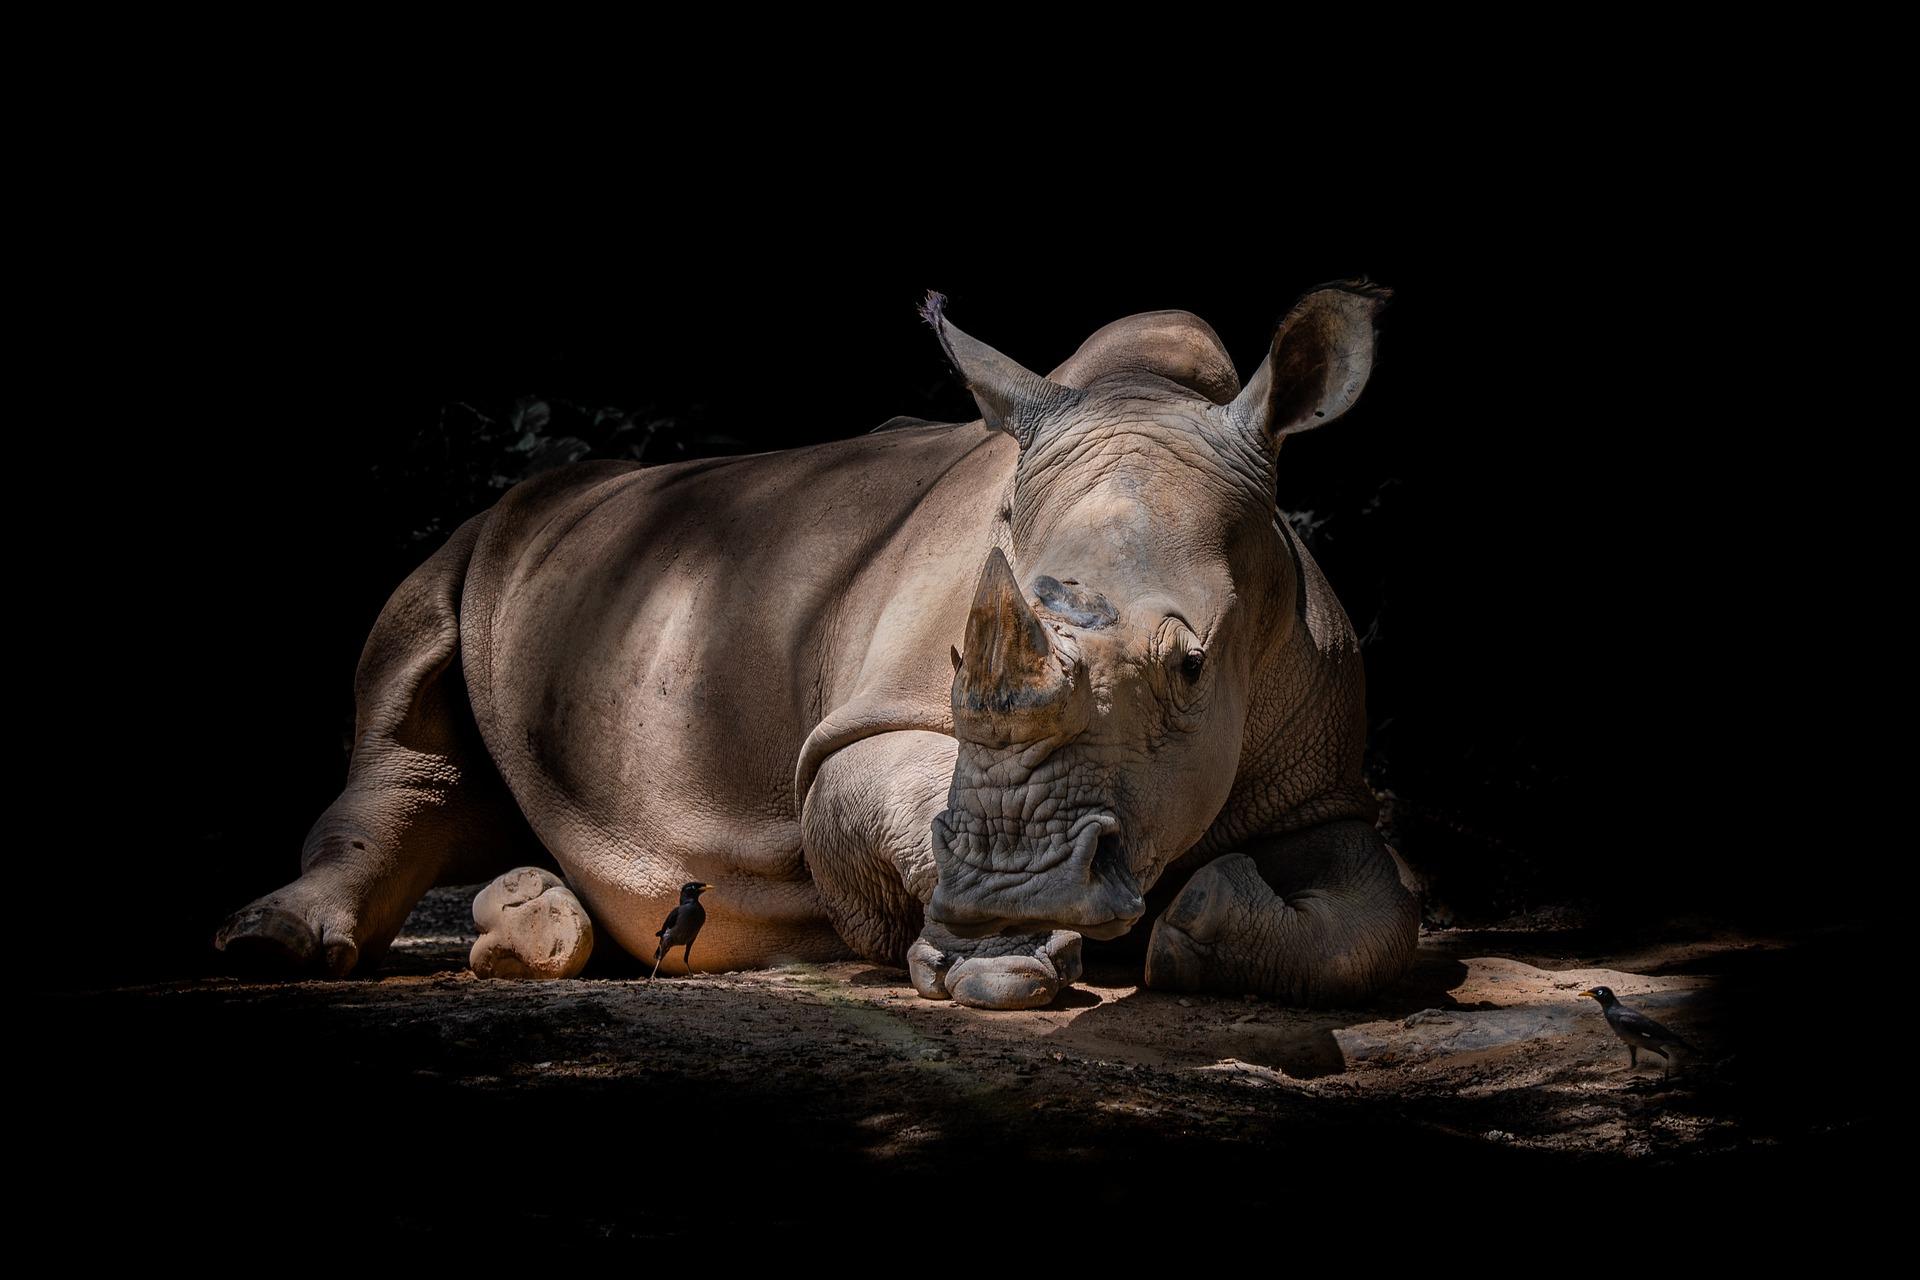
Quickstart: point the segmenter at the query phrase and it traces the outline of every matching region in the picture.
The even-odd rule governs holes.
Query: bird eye
[[[1205,655],[1204,651],[1199,649],[1191,649],[1186,653],[1182,662],[1182,673],[1190,681],[1198,679],[1204,665]]]

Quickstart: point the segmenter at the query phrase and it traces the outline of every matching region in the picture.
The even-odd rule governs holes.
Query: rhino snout
[[[1142,894],[1125,856],[1121,824],[1113,812],[1102,810],[1082,815],[1062,833],[1043,835],[993,833],[951,811],[934,820],[932,845],[939,877],[928,910],[928,917],[960,937],[978,937],[1007,932],[1033,933],[1063,928],[1097,939],[1116,938],[1129,930],[1145,912]]]

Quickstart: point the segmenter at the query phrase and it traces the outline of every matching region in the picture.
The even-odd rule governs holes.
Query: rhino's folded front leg
[[[1254,844],[1242,852],[1224,855],[1199,869],[1156,922],[1149,944],[1146,978],[1148,987],[1264,994],[1294,1004],[1323,1006],[1359,1001],[1404,973],[1417,947],[1419,914],[1416,899],[1402,883],[1394,855],[1368,823],[1344,820]]]
[[[915,989],[927,999],[950,999],[967,1006],[1002,1010],[1036,1008],[1050,1003],[1060,990],[1077,981],[1082,972],[1080,934],[1062,929],[1042,934],[961,939],[929,920],[908,953],[908,967]]]

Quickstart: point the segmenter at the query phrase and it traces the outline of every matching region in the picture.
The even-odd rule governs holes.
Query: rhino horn
[[[1070,730],[1082,685],[1061,666],[1046,628],[1026,601],[1004,553],[997,546],[989,552],[968,617],[964,650],[953,684],[953,705],[956,734],[969,740],[999,745],[1038,738]]]
[[[1363,279],[1324,286],[1302,297],[1278,326],[1267,357],[1226,411],[1229,421],[1264,444],[1274,445],[1286,434],[1323,425],[1344,413],[1358,397],[1371,372],[1375,350],[1374,317],[1391,296],[1391,291]]]
[[[945,317],[946,296],[930,291],[919,311],[940,340],[944,352],[975,399],[988,426],[1014,436],[1023,449],[1029,445],[1047,419],[1080,403],[1085,393],[1051,382],[953,326]]]
[[[1003,551],[997,546],[989,551],[969,614],[961,671],[970,692],[983,697],[1009,696],[1049,674],[1052,646],[1044,625],[1028,605]]]

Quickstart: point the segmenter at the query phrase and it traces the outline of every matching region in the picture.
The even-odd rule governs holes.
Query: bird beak
[[[703,891],[713,890],[717,886],[710,884],[703,884],[701,887]]]
[[[1579,993],[1579,997],[1584,998],[1598,998],[1592,990],[1586,990]]]

